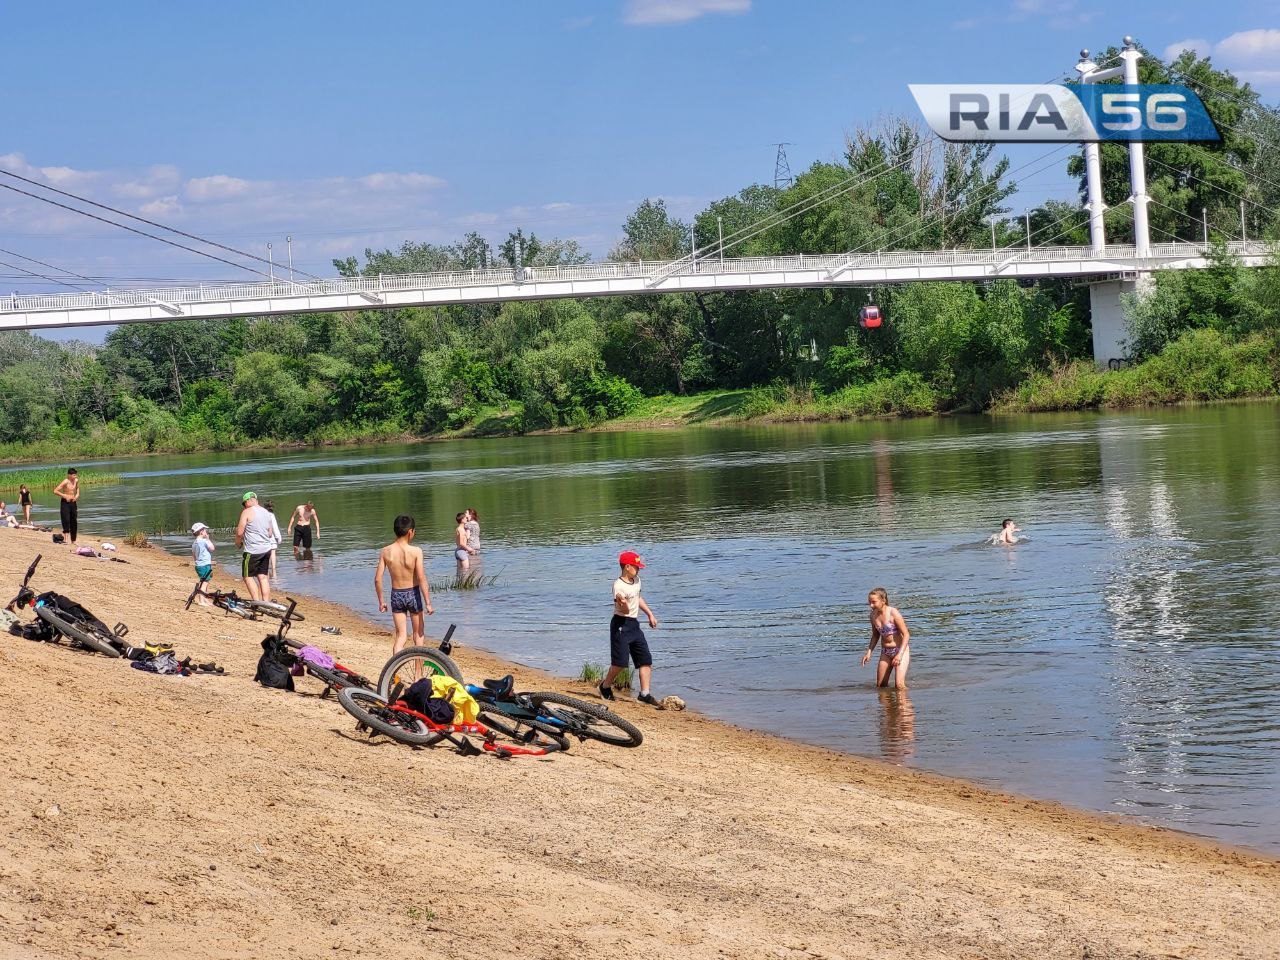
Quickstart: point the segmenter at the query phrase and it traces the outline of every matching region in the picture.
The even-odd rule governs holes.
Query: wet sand
[[[421,956],[718,958],[723,957],[1153,958],[1280,957],[1274,914],[1280,899],[1280,860],[746,731],[688,713],[659,712],[628,701],[616,708],[642,726],[647,740],[637,751],[586,743],[550,760],[466,758],[441,748],[420,751],[356,734],[352,720],[308,678],[295,695],[259,687],[251,680],[265,627],[182,605],[195,577],[189,564],[155,550],[121,549],[129,565],[76,557],[43,534],[0,529],[0,593],[7,602],[36,551],[46,555],[32,586],[71,594],[108,622],[126,621],[134,641],[170,639],[180,652],[226,664],[229,676],[158,677],[106,658],[11,637],[0,638],[0,817],[0,958]],[[375,676],[390,648],[389,632],[341,607],[306,598],[299,606],[309,618],[294,632]],[[589,690],[462,646],[455,655],[469,678],[515,672],[520,686],[589,694]],[[442,594],[428,632],[439,634],[447,623],[449,598]],[[325,624],[342,627],[341,638],[320,635]]]

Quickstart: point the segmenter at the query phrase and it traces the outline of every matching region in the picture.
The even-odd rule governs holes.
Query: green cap
[[[252,491],[247,491],[249,492],[245,492],[242,498],[242,503],[246,502],[250,499],[256,499],[256,493]]]

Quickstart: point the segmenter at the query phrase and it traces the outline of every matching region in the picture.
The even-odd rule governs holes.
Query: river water
[[[313,498],[323,531],[310,560],[280,551],[281,588],[326,595],[377,617],[370,575],[397,512],[415,514],[433,583],[454,573],[450,547],[454,513],[473,505],[484,523],[483,571],[497,582],[480,590],[438,592],[431,634],[456,621],[460,640],[566,676],[607,659],[607,627],[617,551],[636,548],[646,559],[644,594],[662,622],[649,636],[656,655],[655,692],[676,693],[709,714],[793,738],[1280,852],[1280,590],[1280,409],[1271,404],[1128,414],[954,419],[586,434],[262,454],[218,454],[116,461],[123,483],[86,490],[82,528],[181,530],[197,519],[219,529],[233,525],[244,488],[276,501],[283,526],[294,504]],[[884,585],[913,630],[909,693],[877,692],[859,658],[867,643],[866,592]],[[1010,549],[983,544],[1005,515],[1017,520],[1031,540]],[[158,537],[174,553],[188,554],[189,536]],[[235,560],[230,534],[218,533],[221,561]]]

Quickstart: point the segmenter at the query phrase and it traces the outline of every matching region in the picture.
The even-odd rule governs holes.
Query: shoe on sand
[[[601,684],[598,688],[601,697],[606,700],[611,701],[616,700],[613,691]]]
[[[659,706],[659,701],[650,693],[642,693],[637,698],[638,702],[654,706]]]

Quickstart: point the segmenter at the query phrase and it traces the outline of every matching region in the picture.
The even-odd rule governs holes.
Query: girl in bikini
[[[894,673],[895,689],[905,689],[910,656],[909,649],[910,632],[901,614],[896,608],[889,606],[887,592],[883,587],[877,587],[869,593],[868,600],[871,635],[869,646],[861,661],[864,666],[869,663],[877,643],[882,647],[877,669],[876,683],[879,688],[888,685],[890,674]]]

